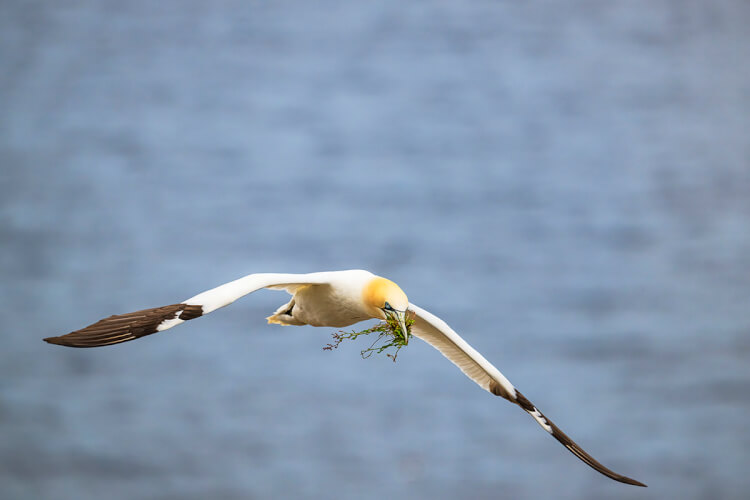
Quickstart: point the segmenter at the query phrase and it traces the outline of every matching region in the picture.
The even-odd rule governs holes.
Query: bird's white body
[[[537,423],[579,458],[600,472],[618,481],[641,486],[645,485],[607,469],[584,451],[548,419],[508,381],[502,373],[473,348],[440,318],[408,301],[403,291],[393,282],[364,270],[348,270],[303,274],[264,273],[252,274],[198,294],[180,303],[109,317],[87,327],[63,336],[44,339],[48,342],[75,347],[93,347],[120,343],[165,330],[228,305],[240,298],[261,288],[284,290],[291,294],[291,299],[267,318],[269,322],[285,325],[307,325],[342,328],[367,319],[391,319],[400,321],[403,332],[407,331],[405,320],[407,313],[415,318],[410,332],[434,347],[459,368],[482,389],[518,405],[535,419]]]
[[[281,306],[272,316],[268,318],[269,322],[285,325],[308,325],[322,327],[345,327],[371,318],[369,312],[364,306],[362,299],[362,291],[368,282],[375,277],[372,273],[362,270],[354,270],[319,273],[313,273],[303,278],[314,283],[300,286],[295,285],[281,286],[293,296],[288,303]],[[293,306],[293,316],[282,314]]]

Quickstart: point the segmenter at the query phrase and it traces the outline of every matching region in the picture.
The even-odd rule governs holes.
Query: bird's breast
[[[354,296],[350,298],[350,294],[343,293],[330,286],[323,286],[313,285],[298,290],[294,295],[295,306],[292,314],[297,320],[313,326],[345,327],[369,318]]]

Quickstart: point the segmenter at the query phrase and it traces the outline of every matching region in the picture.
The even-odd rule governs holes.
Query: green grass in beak
[[[380,354],[392,347],[395,349],[392,353],[385,354],[395,362],[399,351],[403,347],[407,344],[407,339],[412,338],[411,327],[415,322],[412,316],[406,318],[406,323],[407,331],[405,336],[400,325],[395,319],[390,319],[382,321],[370,328],[357,332],[353,331],[351,332],[339,331],[332,334],[334,341],[323,347],[324,350],[332,350],[338,348],[341,343],[345,340],[354,340],[360,336],[376,333],[377,337],[370,347],[362,350],[361,355],[364,360],[375,354]]]

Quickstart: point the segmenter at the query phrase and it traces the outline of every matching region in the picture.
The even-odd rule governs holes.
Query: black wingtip
[[[202,306],[184,304],[180,303],[123,314],[110,316],[84,328],[61,336],[44,338],[45,342],[52,344],[78,348],[86,348],[113,345],[143,337],[171,327],[170,322],[176,319],[186,321],[200,317],[203,313]],[[162,328],[165,324],[169,325]]]
[[[553,423],[543,416],[552,429],[551,435],[568,449],[568,450],[585,463],[600,473],[616,481],[626,484],[643,487],[647,487],[647,485],[634,479],[615,472],[601,464],[564,433]]]
[[[630,478],[623,476],[619,481],[624,483],[641,487],[647,487],[647,485],[631,478]]]
[[[585,451],[564,433],[553,423],[544,417],[552,428],[552,436],[562,444],[572,453],[585,463],[602,474],[616,481],[626,484],[643,487],[647,487],[647,485],[639,481],[615,472],[601,464]]]
[[[116,342],[110,342],[98,341],[92,342],[74,335],[69,334],[61,336],[44,338],[43,340],[48,343],[51,344],[74,348],[84,348],[99,347],[114,344],[133,339],[134,337],[131,336]]]
[[[543,414],[522,394],[516,390],[515,393],[515,403],[538,420],[542,419],[548,432],[578,458],[598,472],[616,481],[626,484],[643,487],[647,487],[647,485],[639,481],[617,473],[606,467],[591,456],[569,437],[565,433]]]
[[[641,482],[626,476],[620,475],[615,473],[615,475],[611,475],[605,474],[612,479],[619,482],[626,484],[642,487],[647,487],[647,485]]]

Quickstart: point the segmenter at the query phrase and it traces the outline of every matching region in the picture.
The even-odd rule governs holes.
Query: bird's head
[[[385,278],[379,277],[375,277],[367,283],[363,291],[363,301],[371,317],[386,320],[390,319],[398,322],[404,335],[406,343],[408,341],[406,319],[406,315],[409,303],[406,295],[397,284]]]

